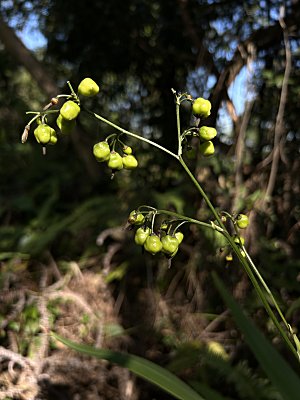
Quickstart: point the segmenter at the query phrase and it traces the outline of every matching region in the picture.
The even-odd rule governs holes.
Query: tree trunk
[[[28,71],[44,93],[49,97],[53,97],[58,93],[59,89],[55,83],[51,78],[49,74],[41,64],[30,51],[26,48],[22,42],[16,35],[13,29],[6,24],[0,16],[0,39],[4,45],[6,49],[17,62],[19,64],[24,66]]]

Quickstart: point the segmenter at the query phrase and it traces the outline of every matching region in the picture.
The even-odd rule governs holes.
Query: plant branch
[[[206,228],[215,229],[211,224],[207,223],[191,218],[185,216],[177,213],[165,210],[159,210],[161,209],[157,210],[157,214],[163,214],[168,215],[172,217],[174,217],[179,220],[185,221],[190,223],[195,224],[206,227]]]
[[[205,201],[208,206],[214,217],[218,223],[220,228],[224,230],[226,230],[226,229],[220,217],[215,208],[212,204],[205,192],[188,167],[185,163],[181,156],[180,158],[179,156],[179,161],[182,166],[190,178],[201,195]]]
[[[213,214],[223,230],[223,234],[227,240],[229,244],[237,256],[244,269],[251,281],[266,310],[274,324],[277,328],[289,349],[290,349],[298,360],[299,361],[298,353],[289,339],[286,333],[283,329],[270,306],[267,299],[260,286],[251,268],[246,260],[242,254],[239,248],[223,224],[217,212],[204,191],[201,186],[181,158],[179,160],[181,164],[206,202]]]
[[[274,324],[275,325],[287,346],[291,351],[299,362],[299,357],[297,352],[295,348],[284,330],[275,315],[272,309],[269,304],[267,299],[260,286],[251,268],[243,255],[242,255],[240,250],[228,232],[226,231],[224,235],[235,253],[251,281],[266,310]]]
[[[178,145],[178,156],[180,157],[182,154],[182,144],[181,139],[180,122],[180,103],[177,98],[176,103],[176,111],[177,127]]]
[[[89,110],[85,109],[83,110],[103,122],[109,125],[124,134],[129,136],[134,137],[134,138],[147,143],[153,146],[158,148],[168,154],[177,159],[179,159],[179,157],[175,154],[169,150],[155,142],[152,141],[137,134],[131,132],[122,128],[108,120],[101,116]]]

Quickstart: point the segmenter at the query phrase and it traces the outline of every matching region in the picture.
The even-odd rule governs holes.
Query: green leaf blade
[[[244,335],[245,340],[249,346],[272,383],[277,389],[285,400],[299,400],[300,396],[300,379],[294,371],[276,350],[272,346],[263,335],[246,316],[236,301],[232,297],[216,274],[213,274],[213,278],[216,286],[224,301],[231,311],[237,325]]]
[[[150,361],[134,355],[117,352],[106,349],[97,349],[90,346],[76,343],[62,337],[52,332],[52,334],[55,338],[70,348],[87,355],[106,360],[128,369],[135,374],[159,387],[172,395],[176,398],[182,400],[206,400],[185,383],[175,376],[174,374]]]

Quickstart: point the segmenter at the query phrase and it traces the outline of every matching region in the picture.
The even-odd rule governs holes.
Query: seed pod
[[[134,240],[137,245],[143,246],[146,240],[151,233],[151,229],[148,227],[142,227],[138,228],[135,234]]]
[[[54,145],[57,143],[57,139],[58,140],[56,131],[52,128],[51,129],[51,134],[49,143],[50,145]]]
[[[84,78],[80,83],[78,87],[78,94],[84,96],[88,97],[95,96],[99,91],[99,86],[90,78]]]
[[[66,135],[71,133],[75,127],[76,125],[76,121],[75,119],[70,121],[71,120],[66,120],[65,117],[64,119],[60,113],[56,121],[56,123],[60,130],[62,134]]]
[[[135,210],[133,210],[130,214],[128,219],[128,223],[130,223],[132,225],[141,225],[145,222],[145,218],[143,214]]]
[[[175,236],[167,235],[161,238],[162,247],[162,250],[165,254],[170,255],[176,252],[177,248],[178,249],[179,243],[178,239]]]
[[[194,102],[192,107],[193,113],[196,116],[205,118],[209,116],[210,115],[211,105],[210,101],[203,98],[196,98]]]
[[[123,165],[122,158],[118,152],[112,151],[110,154],[110,156],[107,164],[109,168],[110,168],[114,171],[115,170],[119,170],[123,169]]]
[[[213,155],[215,151],[214,146],[212,141],[206,141],[199,146],[200,152],[203,156],[207,157]]]
[[[93,147],[93,153],[97,161],[100,162],[108,161],[110,159],[111,151],[110,153],[110,148],[107,142],[106,141],[102,141],[98,143],[96,143]]]
[[[80,112],[80,107],[74,102],[70,100],[66,102],[65,102],[61,108],[60,110],[60,114],[61,114],[63,118],[69,121],[76,119]]]
[[[176,239],[177,239],[179,243],[180,245],[184,237],[183,233],[179,231],[178,230],[175,234]]]
[[[217,133],[216,129],[212,127],[202,126],[199,130],[199,135],[202,140],[208,141],[213,139],[217,134]]]
[[[50,144],[55,144],[57,141],[57,136],[55,130],[48,125],[46,124],[41,124],[34,130],[34,134],[37,141],[39,143],[43,145]]]
[[[241,229],[245,229],[249,224],[249,220],[247,215],[243,214],[239,214],[236,219],[236,223],[239,228]]]
[[[157,235],[153,234],[149,236],[148,237],[145,242],[144,247],[145,250],[153,255],[157,254],[158,253],[162,250],[162,243],[160,239]]]
[[[128,155],[132,154],[132,148],[129,146],[124,146],[123,148],[123,152]]]
[[[138,166],[138,162],[136,158],[132,155],[127,155],[123,157],[122,156],[122,160],[124,168],[129,170],[134,169]]]

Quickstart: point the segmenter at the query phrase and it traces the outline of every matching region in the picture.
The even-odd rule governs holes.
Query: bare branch
[[[218,110],[222,101],[227,99],[227,90],[241,70],[246,64],[249,56],[252,57],[254,51],[257,53],[271,47],[280,41],[282,37],[282,28],[279,22],[277,24],[261,28],[255,31],[244,41],[239,43],[233,57],[223,69],[212,91],[211,98],[212,106],[212,113],[210,118],[210,122],[215,122],[216,120]],[[286,35],[288,35],[288,30],[292,30],[297,24],[297,19],[299,19],[299,14],[298,1],[297,1],[290,15],[285,20],[286,27],[285,28]]]
[[[271,198],[275,185],[278,169],[280,157],[280,142],[283,134],[284,126],[284,115],[288,92],[288,82],[292,67],[292,59],[289,40],[287,28],[285,23],[283,19],[280,19],[280,25],[282,29],[283,33],[285,50],[286,59],[286,63],[284,75],[282,83],[282,87],[281,91],[280,100],[276,121],[274,133],[274,137],[273,154],[271,170],[268,182],[267,187],[263,201],[263,205]]]

